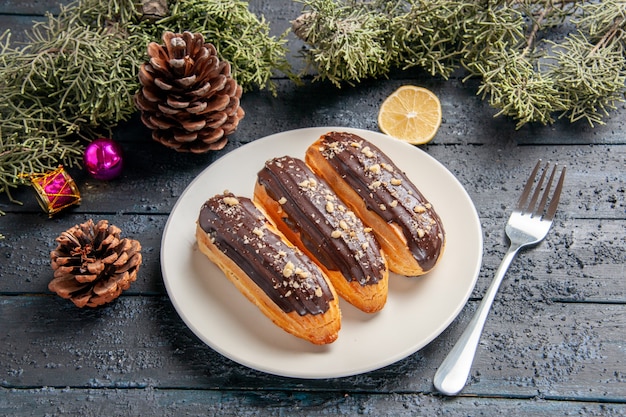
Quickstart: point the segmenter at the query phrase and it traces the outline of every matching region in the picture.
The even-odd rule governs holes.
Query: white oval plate
[[[376,132],[342,127],[317,127],[283,132],[253,141],[225,155],[205,169],[185,190],[171,212],[162,236],[161,259],[162,271],[166,289],[175,308],[188,327],[206,344],[226,357],[251,368],[275,375],[302,378],[325,378],[349,376],[374,370],[396,362],[419,350],[439,335],[454,319],[465,305],[476,283],[482,260],[482,233],[476,209],[464,188],[444,166],[420,149]],[[341,300],[342,326],[338,340],[328,346],[316,346],[288,334],[273,324],[226,279],[223,273],[200,252],[195,241],[195,223],[202,204],[210,197],[227,189],[236,194],[251,197],[257,173],[267,159],[285,155],[303,158],[306,148],[321,135],[332,130],[353,132],[372,142],[391,157],[416,185],[433,205],[442,219],[446,235],[446,247],[443,257],[433,271],[421,277],[411,278],[391,274],[387,304],[383,310],[373,315],[364,313]]]

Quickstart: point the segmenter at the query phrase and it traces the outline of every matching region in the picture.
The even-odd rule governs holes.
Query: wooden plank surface
[[[463,83],[459,74],[446,81],[413,71],[394,73],[390,80],[368,80],[357,86],[338,89],[326,83],[309,83],[299,86],[277,75],[277,97],[265,91],[246,92],[241,103],[248,113],[224,151],[198,156],[177,154],[152,141],[136,116],[116,129],[114,136],[122,145],[126,156],[123,176],[111,182],[95,181],[79,169],[70,170],[84,196],[82,205],[50,220],[38,207],[31,189],[23,187],[13,193],[24,205],[16,206],[0,195],[0,232],[6,236],[0,243],[0,415],[83,415],[223,415],[227,416],[426,415],[471,416],[626,415],[626,294],[624,281],[626,253],[626,106],[622,103],[603,127],[560,121],[550,126],[528,125],[516,131],[514,121],[493,117],[494,111],[476,95],[477,81]],[[185,325],[170,302],[160,272],[160,240],[169,213],[186,186],[213,161],[248,142],[281,131],[314,126],[345,126],[375,130],[378,105],[396,88],[407,83],[424,85],[440,97],[445,119],[433,142],[420,148],[444,164],[463,184],[478,210],[484,236],[483,265],[470,301],[449,328],[422,350],[380,370],[346,378],[319,380],[281,378],[255,371],[224,358],[200,341]],[[470,319],[506,249],[503,227],[530,168],[539,157],[568,165],[567,182],[555,223],[545,242],[516,258],[498,295],[484,332],[467,388],[456,398],[443,398],[432,387],[433,374]],[[51,274],[49,255],[60,232],[89,218],[105,218],[142,243],[144,260],[137,282],[115,302],[102,308],[80,310],[46,290]],[[25,40],[22,31],[47,11],[56,12],[66,1],[0,2],[0,31],[11,28],[14,40]],[[302,7],[295,1],[251,0],[251,8],[272,23],[272,33],[281,34]],[[290,61],[297,70],[303,67],[297,53],[302,44],[290,35]]]
[[[623,264],[625,255],[626,224],[622,221],[577,219],[572,229],[568,229],[571,219],[556,222],[554,230],[541,245],[531,251],[523,252],[513,264],[509,273],[511,283],[501,289],[501,296],[523,296],[527,299],[548,299],[558,301],[577,301],[624,302]],[[72,225],[83,222],[90,218],[95,220],[106,219],[121,228],[126,236],[139,240],[142,244],[143,263],[138,279],[126,293],[133,294],[164,295],[165,291],[160,275],[160,242],[167,215],[107,214],[84,214],[71,217],[72,224],[68,226],[67,219],[50,220],[37,214],[18,214],[10,213],[2,220],[8,220],[2,232],[8,236],[7,241],[0,241],[0,257],[3,261],[1,269],[3,278],[0,282],[0,294],[11,295],[28,294],[48,294],[47,285],[52,275],[48,254],[56,247],[55,238]],[[474,294],[478,298],[485,290],[506,249],[503,227],[504,218],[483,218],[482,223],[485,237],[483,267]]]
[[[384,394],[399,391],[433,393],[432,379],[437,366],[467,323],[477,303],[471,302],[454,324],[438,339],[416,354],[383,369],[352,377],[326,380],[303,380],[273,377],[235,364],[211,350],[186,329],[165,297],[123,297],[110,308],[78,311],[66,302],[51,296],[0,297],[1,317],[11,317],[10,322],[3,325],[1,360],[4,386],[13,388],[52,387],[126,388],[151,386],[155,388],[285,389],[298,389],[304,386],[308,391],[364,391]],[[626,387],[622,380],[626,367],[622,357],[623,343],[621,331],[626,323],[626,309],[623,305],[582,303],[555,303],[548,301],[501,300],[495,305],[485,330],[466,395],[494,395],[508,397],[537,395],[584,400],[618,400],[626,397]]]
[[[22,414],[26,411],[30,415],[51,415],[50,410],[61,416],[74,415],[85,417],[98,417],[106,415],[143,416],[139,410],[151,410],[150,415],[156,417],[168,417],[177,415],[234,417],[304,415],[309,417],[326,416],[374,416],[387,415],[397,417],[434,416],[443,415],[453,417],[484,416],[522,416],[533,417],[582,415],[586,416],[623,417],[624,407],[610,403],[561,401],[541,398],[524,399],[510,398],[482,398],[462,397],[442,400],[438,397],[429,395],[398,393],[382,396],[359,393],[319,393],[283,391],[230,391],[162,390],[149,387],[135,390],[121,389],[102,390],[94,389],[65,389],[49,388],[14,391],[10,393],[11,403],[0,400],[0,413],[4,412],[8,415]]]

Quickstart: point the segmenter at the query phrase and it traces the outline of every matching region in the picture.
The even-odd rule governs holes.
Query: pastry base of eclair
[[[207,234],[197,225],[196,230],[196,237],[200,251],[219,267],[225,275],[246,298],[260,309],[262,313],[266,316],[276,325],[288,333],[317,345],[322,345],[332,343],[337,339],[340,328],[340,313],[337,297],[330,301],[330,306],[327,312],[321,314],[300,316],[296,311],[286,313],[277,306],[246,274],[243,270],[214,245]]]
[[[288,240],[294,244],[310,257],[324,272],[327,276],[338,294],[347,301],[362,311],[368,313],[373,313],[379,311],[385,306],[388,292],[388,277],[389,273],[386,269],[383,276],[376,284],[364,285],[355,280],[348,281],[340,271],[335,270],[331,270],[324,266],[306,246],[302,240],[300,234],[291,229],[284,221],[287,215],[282,208],[280,203],[275,200],[268,195],[264,186],[256,182],[254,190],[254,198],[257,203],[263,207],[266,213],[273,221]],[[332,239],[329,235],[328,239]]]
[[[387,258],[390,271],[406,276],[421,276],[433,268],[424,269],[415,258],[409,247],[408,242],[400,226],[392,221],[388,222],[368,207],[361,195],[344,179],[342,174],[337,172],[322,153],[326,134],[321,136],[318,140],[307,148],[305,156],[306,163],[315,173],[326,181],[347,206],[357,214],[365,224],[372,228]],[[364,140],[356,135],[338,133],[338,135],[352,136],[356,140]],[[443,242],[436,263],[440,258],[444,246]],[[363,192],[370,193],[369,189],[365,188]]]

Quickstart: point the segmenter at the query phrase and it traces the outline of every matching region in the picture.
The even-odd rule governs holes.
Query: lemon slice
[[[379,129],[384,133],[397,139],[413,144],[424,144],[430,141],[435,135],[441,123],[442,113],[439,98],[432,92],[424,88],[410,85],[405,85],[393,92],[381,105],[378,116]]]

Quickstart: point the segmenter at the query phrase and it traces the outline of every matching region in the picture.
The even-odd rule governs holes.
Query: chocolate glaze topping
[[[379,148],[357,135],[341,132],[330,132],[322,137],[321,153],[341,176],[363,199],[368,209],[375,212],[389,223],[394,223],[401,227],[408,242],[409,249],[424,271],[430,270],[436,263],[444,244],[444,229],[441,221],[431,205],[402,171]]]
[[[273,200],[278,201],[286,215],[283,219],[286,225],[300,235],[303,245],[329,270],[338,271],[349,281],[355,280],[362,285],[374,284],[383,278],[386,265],[380,251],[380,247],[373,234],[352,211],[347,208],[325,181],[317,177],[301,159],[285,156],[267,161],[264,167],[258,174],[258,181]]]
[[[301,316],[309,314],[322,314],[329,309],[329,301],[333,299],[333,295],[320,269],[305,255],[297,249],[287,246],[280,236],[267,229],[265,216],[248,198],[235,196],[229,192],[222,195],[216,195],[204,203],[199,214],[198,224],[209,236],[212,241],[222,252],[236,263],[286,314],[295,310]]]

